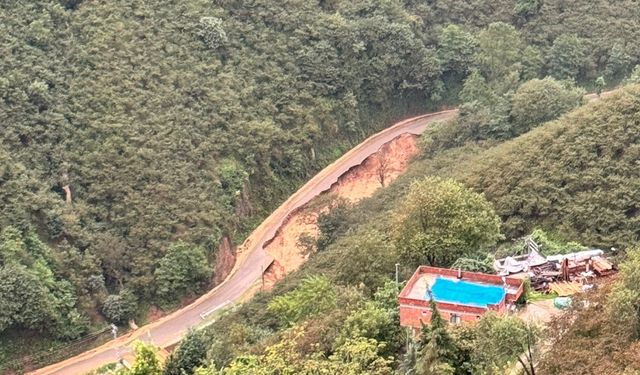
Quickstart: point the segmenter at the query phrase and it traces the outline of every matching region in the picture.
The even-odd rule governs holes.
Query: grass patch
[[[559,296],[556,292],[550,292],[546,293],[542,292],[531,291],[528,296],[527,300],[530,302],[540,301],[545,300],[553,299]]]

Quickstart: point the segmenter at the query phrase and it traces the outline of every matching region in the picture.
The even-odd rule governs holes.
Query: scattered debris
[[[583,285],[576,281],[570,282],[555,282],[549,283],[548,287],[551,292],[555,292],[559,297],[564,297],[570,296],[583,291]]]
[[[541,266],[547,263],[547,259],[542,256],[535,250],[531,250],[528,254],[512,257],[507,257],[503,259],[497,260],[494,263],[494,267],[499,275],[507,276],[508,275],[523,272],[528,272],[533,267]]]
[[[498,274],[504,276],[529,277],[532,289],[539,292],[553,292],[562,297],[572,295],[590,289],[597,278],[609,276],[616,272],[615,266],[609,260],[605,259],[603,250],[593,249],[565,254],[551,255],[545,257],[540,254],[539,247],[529,236],[525,241],[525,247],[527,254],[495,260],[494,268]]]
[[[558,297],[553,300],[553,303],[554,307],[560,310],[565,310],[569,308],[571,306],[572,300],[570,297]]]

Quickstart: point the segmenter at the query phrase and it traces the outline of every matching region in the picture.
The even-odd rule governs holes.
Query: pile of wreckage
[[[616,272],[614,265],[604,257],[604,252],[598,249],[594,249],[559,255],[553,255],[545,257],[540,254],[538,245],[528,238],[525,242],[528,254],[495,260],[494,267],[497,273],[502,276],[519,275],[530,279],[532,289],[541,292],[554,292],[559,296],[568,296],[592,288],[595,278],[608,276]]]

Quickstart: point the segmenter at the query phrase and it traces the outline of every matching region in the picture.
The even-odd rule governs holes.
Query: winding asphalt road
[[[331,187],[339,178],[351,168],[360,164],[369,156],[377,151],[386,143],[405,133],[421,134],[429,123],[455,117],[457,109],[423,115],[402,121],[368,138],[321,171],[291,196],[262,223],[252,233],[238,250],[236,265],[225,281],[189,305],[139,329],[127,335],[111,341],[99,347],[63,361],[35,371],[31,373],[40,375],[49,374],[64,375],[83,374],[105,364],[117,361],[122,354],[128,352],[130,343],[137,339],[155,344],[161,347],[166,347],[177,343],[188,329],[196,326],[203,322],[201,314],[210,313],[240,299],[245,293],[251,291],[273,260],[264,250],[264,244],[273,239],[277,231],[291,213]]]

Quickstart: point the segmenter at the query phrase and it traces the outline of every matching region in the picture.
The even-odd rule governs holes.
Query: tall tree
[[[422,340],[422,345],[416,367],[416,374],[421,375],[452,375],[456,372],[453,366],[453,361],[455,354],[455,344],[447,331],[447,324],[442,318],[432,298],[429,303],[431,314],[431,319],[428,329],[423,332],[425,335]]]
[[[384,284],[388,278],[392,276],[394,271],[394,265],[398,259],[398,254],[392,240],[386,235],[375,229],[368,228],[363,230],[356,236],[350,236],[347,240],[337,243],[334,247],[334,251],[338,251],[341,255],[337,260],[334,266],[334,272],[339,282],[354,285],[362,284],[366,290],[373,292]]]
[[[521,69],[523,43],[519,33],[513,26],[502,22],[490,23],[487,28],[481,31],[478,36],[479,48],[477,55],[478,63],[481,69],[491,81],[505,76],[512,71]]]
[[[640,247],[633,247],[626,251],[626,260],[620,264],[620,273],[616,282],[613,287],[610,297],[610,302],[607,306],[607,311],[609,319],[617,325],[616,330],[620,335],[621,338],[626,336],[629,339],[637,340],[640,336],[640,267]]]
[[[336,306],[336,293],[328,279],[321,276],[309,276],[304,278],[298,287],[294,290],[271,300],[268,305],[268,310],[276,316],[283,326],[291,325],[301,320],[329,310]]]
[[[628,53],[626,48],[624,44],[620,42],[615,42],[611,48],[607,62],[605,68],[605,73],[608,78],[616,78],[627,73],[630,67],[632,59]]]
[[[159,261],[159,265],[155,272],[156,281],[158,286],[157,293],[166,300],[170,301],[196,291],[211,277],[211,269],[208,265],[206,254],[201,247],[182,242],[178,242],[170,247],[166,255]]]
[[[478,253],[481,249],[494,244],[501,238],[500,229],[500,221],[490,204],[479,194],[472,192],[453,180],[428,177],[412,183],[406,197],[395,213],[395,234],[398,248],[402,259],[407,265],[416,266],[424,263],[437,266],[448,266],[461,256]]]
[[[463,30],[459,25],[450,24],[442,29],[438,38],[438,45],[437,54],[442,66],[442,70],[461,74],[465,74],[474,63],[473,59],[477,48],[478,42],[472,34]]]
[[[585,47],[583,41],[575,35],[571,34],[563,34],[554,40],[553,44],[549,52],[548,60],[550,73],[555,77],[561,79],[574,79],[578,77],[584,65],[585,51]]]
[[[474,360],[481,370],[486,372],[503,371],[508,369],[504,368],[514,361],[518,361],[527,375],[535,375],[532,351],[538,336],[538,329],[515,316],[499,316],[493,313],[489,313],[482,316],[475,329],[477,343],[481,343],[477,348],[474,355]]]
[[[136,311],[137,313],[138,302],[137,298],[131,290],[124,288],[117,294],[110,295],[103,301],[102,308],[102,312],[107,319],[112,323],[121,324],[127,322],[127,320],[134,318]]]
[[[36,275],[28,271],[23,265],[9,265],[0,267],[0,313],[0,332],[10,328],[18,328],[38,330],[44,330],[57,320],[59,316],[55,309],[55,302],[54,298]]]
[[[204,365],[208,348],[208,342],[203,331],[198,331],[190,330],[184,337],[176,349],[172,352],[164,366],[163,375],[192,375],[197,367]]]
[[[575,108],[581,104],[583,99],[584,90],[576,87],[570,82],[562,82],[549,77],[540,80],[538,79],[531,80],[524,83],[518,88],[512,99],[511,115],[513,119],[512,134],[518,135],[526,132],[533,127],[542,123],[556,118],[562,114]]]

